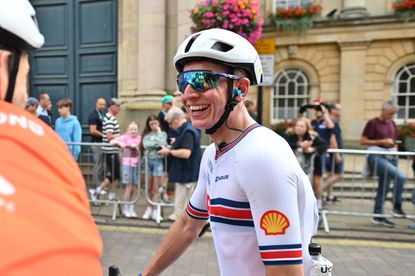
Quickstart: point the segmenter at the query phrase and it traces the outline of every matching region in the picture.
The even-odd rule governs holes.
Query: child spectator
[[[138,174],[139,151],[139,147],[141,142],[141,137],[139,134],[139,125],[135,122],[131,122],[128,127],[127,133],[117,137],[110,141],[111,144],[116,144],[120,146],[122,155],[122,183],[126,186],[123,198],[123,201],[130,202],[137,196]],[[137,215],[134,209],[134,204],[125,204],[123,207],[123,215],[128,218],[137,218]]]
[[[60,137],[66,142],[81,142],[82,136],[82,129],[76,115],[71,115],[72,101],[71,99],[66,98],[58,101],[57,106],[58,104],[58,112],[60,117],[56,119],[55,124],[55,130]],[[68,147],[75,160],[78,160],[79,152],[80,154],[81,149],[80,145],[68,145]]]
[[[159,148],[167,145],[167,136],[166,132],[162,131],[157,116],[151,115],[147,118],[145,127],[143,133],[143,141],[142,146],[145,151],[145,155],[148,159],[148,166],[146,169],[148,177],[148,194],[151,201],[156,202],[160,201],[159,187],[160,189],[162,177],[164,173],[164,158],[160,155],[158,153]],[[149,219],[150,217],[156,221],[159,215],[156,208],[155,208],[149,203],[142,217],[144,219]],[[159,218],[162,220],[162,217]]]

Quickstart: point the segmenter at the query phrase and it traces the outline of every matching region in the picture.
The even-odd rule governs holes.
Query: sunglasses
[[[205,91],[218,86],[220,82],[219,83],[220,78],[227,78],[231,79],[236,80],[240,79],[240,77],[235,75],[224,73],[216,73],[212,71],[208,70],[191,70],[185,71],[180,73],[177,77],[177,83],[180,93],[184,93],[187,86],[189,84],[198,92],[205,92]]]

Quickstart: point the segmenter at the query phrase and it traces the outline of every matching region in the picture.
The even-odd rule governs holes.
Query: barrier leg
[[[328,233],[330,232],[327,216],[326,212],[327,211],[323,210],[322,209],[321,214],[322,219],[325,232]]]
[[[159,204],[157,204],[157,213],[158,215],[156,221],[157,224],[160,224],[161,220],[160,222],[161,214],[161,205]]]
[[[112,218],[112,220],[116,220],[117,213],[118,201],[116,201],[112,204],[114,204]]]

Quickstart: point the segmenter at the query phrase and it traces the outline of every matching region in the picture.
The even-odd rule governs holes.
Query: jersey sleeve
[[[294,265],[303,263],[303,256],[300,220],[297,195],[297,185],[301,178],[302,172],[292,153],[288,152],[289,148],[286,144],[284,150],[277,152],[270,151],[266,149],[259,150],[241,169],[239,182],[249,201],[260,253],[262,260],[265,265]]]
[[[208,171],[210,166],[209,166],[208,149],[207,149],[202,159],[200,168],[199,173],[198,181],[195,190],[192,195],[187,206],[186,210],[189,216],[195,219],[203,220],[207,220],[209,216],[208,211],[208,203],[207,205],[208,200],[207,187],[209,179],[208,177],[209,175]]]

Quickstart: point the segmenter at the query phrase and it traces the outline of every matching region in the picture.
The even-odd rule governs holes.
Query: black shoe
[[[210,223],[206,223],[199,234],[198,238],[199,237],[202,237],[206,231],[208,231],[210,228]]]
[[[339,202],[338,198],[335,196],[331,196],[333,197],[327,197],[326,199],[326,203],[329,204],[335,204]]]
[[[405,212],[401,209],[403,208],[397,207],[395,207],[392,212],[393,216],[400,218],[405,218],[406,216]]]
[[[373,217],[372,219],[372,223],[377,225],[381,225],[389,228],[394,228],[395,226],[395,224],[394,223],[390,221],[385,218],[379,217]]]

